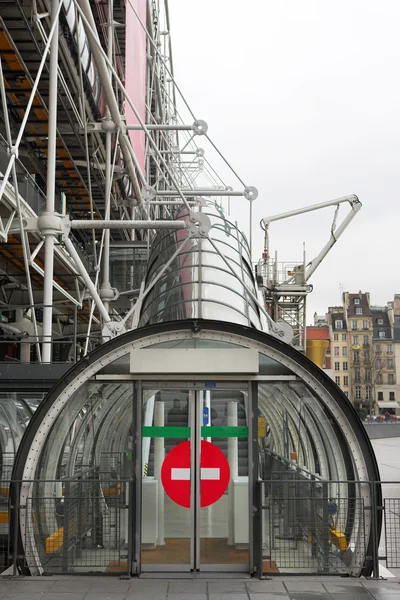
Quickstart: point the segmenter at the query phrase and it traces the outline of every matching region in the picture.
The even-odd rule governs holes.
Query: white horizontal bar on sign
[[[180,481],[184,480],[185,481],[191,480],[190,479],[190,468],[172,468],[171,471],[171,480]]]
[[[171,480],[178,481],[190,481],[190,468],[171,468]],[[219,481],[220,477],[220,468],[206,468],[201,467],[200,474],[201,480],[212,480]]]
[[[145,348],[143,349],[131,349],[130,360],[130,372],[144,374],[204,374],[209,380],[215,374],[257,374],[259,370],[259,358],[257,350],[240,348],[236,349],[214,349],[196,348],[183,349]]]

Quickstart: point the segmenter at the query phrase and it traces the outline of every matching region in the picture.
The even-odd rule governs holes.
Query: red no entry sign
[[[201,444],[200,455],[200,508],[206,507],[216,502],[224,493],[229,483],[230,475],[230,469],[229,464],[224,454],[218,447],[211,443],[203,440]],[[191,475],[190,442],[186,441],[175,446],[167,455],[162,465],[161,476],[162,483],[167,494],[174,502],[186,508],[190,508],[190,494],[191,488],[190,479]]]

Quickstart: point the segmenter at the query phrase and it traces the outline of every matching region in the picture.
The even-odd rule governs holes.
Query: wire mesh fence
[[[23,537],[23,562],[25,567],[32,568],[39,564],[45,573],[82,573],[96,571],[123,574],[128,572],[128,562],[129,520],[127,498],[129,481],[77,478],[70,480],[34,483],[32,487],[33,494],[26,499],[26,504],[19,507],[18,516]]]
[[[280,473],[272,479],[257,482],[258,492],[255,504],[259,513],[259,547],[253,546],[255,563],[263,574],[285,573],[300,574],[353,575],[361,572],[366,560],[373,561],[375,576],[379,576],[379,561],[388,568],[400,568],[400,482],[361,482],[327,481],[302,477]],[[136,509],[132,504],[134,481],[121,478],[119,455],[104,456],[101,472],[90,469],[72,478],[54,481],[0,482],[0,572],[9,566],[14,574],[39,565],[43,574],[100,572],[128,576],[131,572],[134,538],[133,530],[140,533],[141,522],[135,522]],[[383,517],[382,534],[380,530],[380,513]],[[380,489],[384,498],[381,502]]]
[[[264,572],[312,573],[331,574],[347,574],[350,568],[354,571],[362,569],[366,553],[364,511],[364,498],[350,497],[337,494],[340,488],[336,484],[335,489],[327,482],[312,480],[290,480],[264,482],[261,488],[262,514],[262,567]]]

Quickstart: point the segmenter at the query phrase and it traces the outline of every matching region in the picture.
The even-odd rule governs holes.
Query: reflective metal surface
[[[186,241],[186,245],[169,266],[145,298],[141,313],[140,326],[174,320],[189,318],[203,318],[224,321],[261,328],[259,309],[247,292],[241,281],[256,295],[256,288],[251,266],[249,246],[245,237],[234,224],[227,220],[222,210],[216,205],[210,202],[197,209],[210,220],[211,226],[209,236],[226,258],[234,273],[227,266],[207,238],[193,238],[188,243],[189,230],[185,229],[171,232],[162,230],[156,237],[151,249],[148,272],[146,279],[146,287],[151,284],[180,246]],[[176,219],[187,221],[190,217],[185,207],[175,213]]]

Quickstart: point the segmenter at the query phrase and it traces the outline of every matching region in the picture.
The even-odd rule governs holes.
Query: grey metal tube
[[[75,263],[78,270],[84,281],[86,286],[91,294],[92,298],[97,306],[101,316],[106,323],[111,322],[111,319],[97,291],[96,287],[92,281],[81,260],[74,246],[67,236],[65,239],[65,246]],[[90,229],[95,221],[87,221],[90,225]]]
[[[70,223],[72,229],[169,229],[173,230],[180,229],[184,229],[187,225],[185,221],[158,221],[146,220],[142,221],[122,220],[107,220],[102,221],[82,220],[72,220]]]

